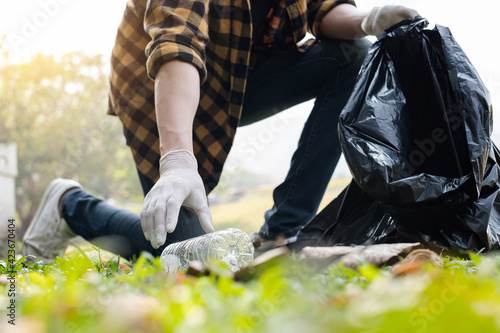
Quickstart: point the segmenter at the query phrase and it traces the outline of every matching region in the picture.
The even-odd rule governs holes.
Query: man
[[[81,185],[73,181],[60,179],[52,182],[45,194],[39,210],[25,236],[24,252],[49,260],[63,253],[70,238],[77,234],[87,239],[104,236],[121,238],[122,247],[111,249],[125,257],[145,251],[158,255],[167,244],[213,231],[206,195],[217,185],[238,126],[250,124],[312,98],[317,100],[305,125],[287,177],[273,192],[274,205],[265,215],[265,222],[258,235],[262,242],[270,242],[280,235],[290,238],[314,216],[341,153],[337,135],[337,119],[351,92],[369,44],[363,37],[367,35],[377,35],[394,24],[417,15],[416,11],[400,6],[386,6],[374,9],[367,14],[358,10],[352,0],[133,0],[128,3],[113,51],[109,113],[119,116],[124,126],[124,133],[134,156],[145,198],[140,217],[136,214],[110,206],[82,190]],[[306,35],[307,30],[318,38],[298,45]]]

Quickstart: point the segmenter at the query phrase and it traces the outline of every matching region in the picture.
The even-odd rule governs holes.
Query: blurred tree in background
[[[101,56],[88,56],[78,52],[73,52],[57,58],[53,56],[39,55],[25,63],[10,63],[7,55],[4,51],[0,56],[0,140],[17,143],[19,175],[16,181],[16,208],[23,225],[17,230],[21,238],[35,213],[48,182],[57,177],[71,178],[78,181],[88,190],[104,199],[112,198],[120,200],[138,200],[142,194],[129,148],[126,146],[121,124],[117,117],[106,115],[108,86],[108,78],[105,70],[108,65]]]

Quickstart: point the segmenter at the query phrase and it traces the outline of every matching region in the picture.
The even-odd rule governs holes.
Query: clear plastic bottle
[[[161,255],[161,263],[164,269],[170,273],[187,270],[190,262],[194,261],[198,261],[205,267],[209,267],[217,260],[224,262],[227,266],[233,272],[250,265],[254,258],[254,247],[248,235],[244,232],[235,228],[229,228],[179,242],[171,244],[164,249]]]

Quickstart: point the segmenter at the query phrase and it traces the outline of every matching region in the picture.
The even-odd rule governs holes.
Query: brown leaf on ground
[[[131,271],[131,269],[128,265],[121,263],[120,262],[119,267],[122,271]]]
[[[394,275],[399,276],[420,272],[424,266],[431,264],[439,267],[443,267],[444,263],[437,253],[427,249],[417,249],[408,254],[406,258],[394,266],[391,271]]]
[[[127,265],[122,263],[118,263],[118,268],[122,271],[131,271],[131,268]],[[103,267],[103,268],[111,266],[112,262],[112,260],[108,260],[103,263],[102,263],[101,267]]]

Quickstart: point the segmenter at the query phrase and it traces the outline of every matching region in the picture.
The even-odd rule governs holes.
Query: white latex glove
[[[194,155],[187,150],[174,150],[164,155],[160,160],[160,178],[147,195],[144,201],[140,216],[141,216],[141,225],[146,239],[150,241],[154,249],[159,247],[165,243],[168,231],[170,233],[174,231],[178,222],[179,212],[182,205],[193,209],[196,213],[202,227],[207,233],[214,231],[211,214],[208,206],[206,194],[203,182],[197,170],[197,161]]]
[[[381,7],[374,7],[363,20],[361,24],[362,30],[368,35],[373,35],[378,37],[383,31],[396,24],[404,20],[411,19],[418,15],[418,11],[403,6],[397,5],[388,5]]]

